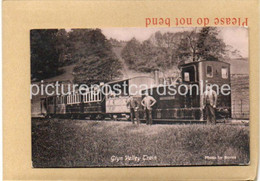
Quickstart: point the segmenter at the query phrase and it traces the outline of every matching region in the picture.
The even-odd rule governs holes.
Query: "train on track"
[[[101,120],[109,119],[124,120],[129,120],[130,116],[130,110],[127,106],[127,101],[130,96],[133,96],[140,103],[145,93],[148,93],[155,98],[156,103],[153,107],[152,114],[153,120],[158,121],[183,121],[187,120],[192,121],[201,121],[205,120],[205,116],[203,108],[202,92],[204,92],[206,88],[206,83],[217,85],[213,87],[214,90],[220,92],[220,87],[224,85],[230,86],[230,64],[220,61],[207,61],[203,60],[180,65],[180,74],[173,81],[160,84],[160,80],[156,72],[153,77],[143,76],[105,83],[110,87],[109,93],[95,90],[88,91],[83,94],[77,92],[73,92],[69,95],[49,96],[41,98],[41,112],[47,117],[70,118]],[[216,115],[217,119],[226,119],[231,117],[231,94],[220,94],[218,96],[216,110]],[[144,119],[144,111],[141,104],[139,110],[140,119]],[[115,85],[126,88],[118,94],[118,89],[111,89]],[[180,91],[172,95],[173,88]],[[131,95],[131,92],[138,92],[137,94]],[[185,86],[190,87],[190,89],[185,89],[184,91]],[[167,93],[162,94],[163,90]],[[141,85],[147,85],[144,87]]]

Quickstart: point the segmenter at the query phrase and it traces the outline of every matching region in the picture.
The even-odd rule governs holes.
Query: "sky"
[[[180,28],[172,27],[170,28],[105,28],[101,29],[103,33],[108,39],[110,38],[114,38],[114,39],[127,41],[133,38],[134,36],[138,41],[143,41],[147,39],[154,33],[158,31],[161,31],[161,33],[170,32],[190,31],[194,29],[192,28]],[[219,37],[223,39],[223,40],[226,44],[231,46],[235,49],[239,51],[242,57],[248,58],[248,28],[242,27],[219,27],[218,29],[220,30]]]

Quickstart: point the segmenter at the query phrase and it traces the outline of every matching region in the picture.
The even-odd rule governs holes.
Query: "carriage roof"
[[[125,79],[117,80],[108,82],[105,84],[112,84],[122,82],[129,80],[132,80],[140,78],[153,79],[152,77],[146,76],[138,76],[134,77]]]

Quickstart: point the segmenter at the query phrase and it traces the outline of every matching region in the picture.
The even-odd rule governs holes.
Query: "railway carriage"
[[[110,93],[106,97],[106,103],[105,105],[106,109],[106,113],[110,118],[117,119],[129,119],[130,114],[130,110],[127,106],[127,101],[129,98],[129,96],[133,96],[135,100],[136,98],[140,104],[141,100],[141,96],[142,96],[141,92],[142,88],[150,88],[154,86],[155,86],[154,78],[153,78],[146,76],[138,76],[140,77],[136,77],[119,81],[115,81],[108,83],[109,87],[111,87]],[[113,87],[121,87],[120,89],[114,90]],[[119,94],[115,91],[121,91],[121,94]]]

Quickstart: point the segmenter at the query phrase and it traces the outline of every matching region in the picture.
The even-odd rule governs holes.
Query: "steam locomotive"
[[[54,96],[48,96],[41,99],[41,113],[48,117],[71,118],[102,120],[108,119],[125,120],[129,120],[130,116],[130,111],[127,105],[127,101],[132,92],[135,92],[134,98],[140,103],[145,93],[147,93],[155,98],[156,103],[153,107],[152,115],[154,121],[174,121],[178,120],[201,121],[205,120],[205,115],[203,109],[203,99],[202,94],[206,88],[206,83],[214,85],[213,89],[219,93],[222,86],[230,86],[230,64],[220,61],[203,61],[191,62],[180,66],[180,76],[172,82],[164,82],[160,83],[160,79],[157,72],[154,77],[142,76],[116,81],[106,83],[112,89],[104,92],[100,91],[92,90],[82,94],[78,92],[74,92],[68,95]],[[231,94],[220,94],[218,96],[216,110],[216,119],[231,118]],[[140,119],[144,119],[144,111],[141,105],[140,107],[139,111]],[[118,95],[118,88],[113,90],[114,85],[119,85],[119,87],[124,87],[124,91],[120,91]],[[173,86],[176,90],[180,90],[176,94],[172,94]],[[190,89],[184,89],[185,86],[190,87]],[[145,88],[141,87],[146,84]],[[161,94],[164,90],[165,94]]]

